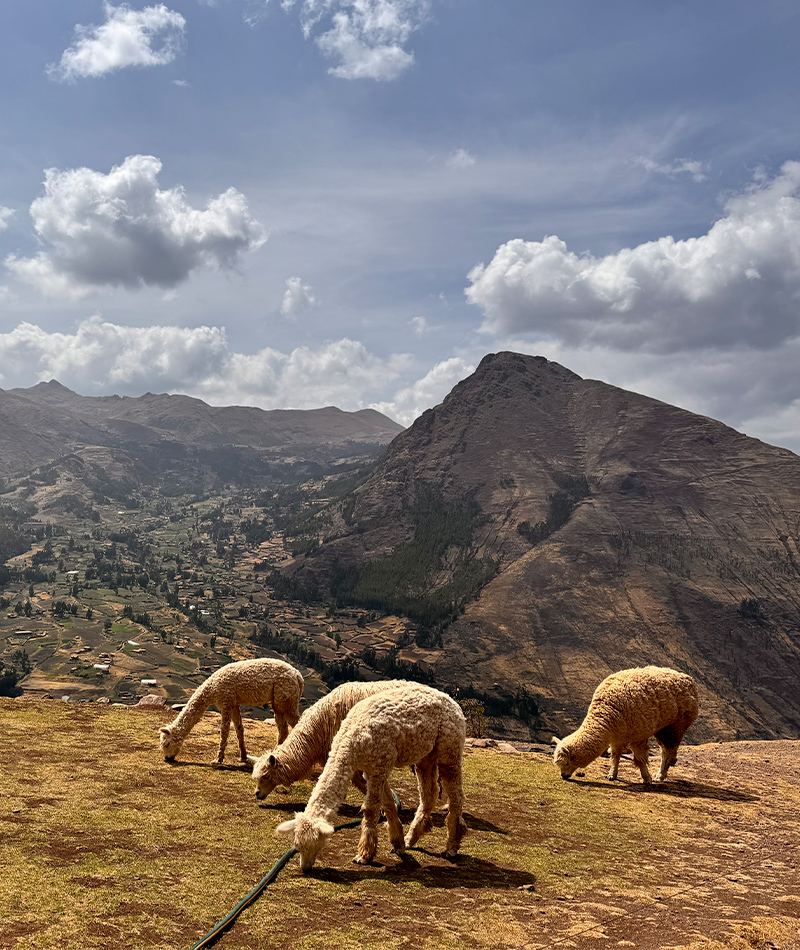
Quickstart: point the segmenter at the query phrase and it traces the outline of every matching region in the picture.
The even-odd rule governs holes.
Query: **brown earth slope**
[[[344,502],[321,548],[291,568],[298,581],[323,587],[343,563],[359,570],[411,539],[415,529],[411,513],[421,490],[432,486],[448,501],[473,498],[479,510],[469,556],[496,559],[498,574],[447,630],[435,672],[441,683],[472,684],[499,695],[525,685],[538,699],[539,717],[528,724],[537,734],[568,731],[579,722],[597,683],[613,670],[652,663],[683,669],[699,679],[703,707],[694,738],[800,737],[800,457],[750,438],[716,421],[575,374],[543,358],[501,353],[485,357],[477,371],[394,440],[381,467]],[[583,478],[589,494],[577,499],[566,521],[540,540],[531,529],[551,518],[552,497]],[[448,582],[448,557],[437,575],[425,579],[431,589]]]

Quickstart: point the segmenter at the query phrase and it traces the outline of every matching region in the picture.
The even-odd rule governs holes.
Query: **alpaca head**
[[[577,766],[572,760],[573,759],[569,743],[570,735],[557,743],[554,752],[553,761],[560,770],[562,779],[569,779]]]
[[[284,784],[281,764],[274,753],[264,755],[257,760],[252,774],[257,783],[255,793],[257,800],[263,800],[279,785]]]
[[[279,825],[276,830],[281,833],[294,832],[294,847],[300,855],[300,866],[303,873],[309,871],[313,866],[318,855],[334,832],[334,827],[324,819],[307,817],[304,812],[297,812],[294,819]]]
[[[160,737],[160,748],[166,761],[173,761],[180,749],[182,743],[172,733],[170,727],[161,727],[159,731]]]

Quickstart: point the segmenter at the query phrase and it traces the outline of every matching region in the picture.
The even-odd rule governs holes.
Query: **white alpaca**
[[[296,813],[295,818],[278,826],[280,832],[294,831],[294,846],[300,854],[301,871],[308,871],[333,832],[333,820],[338,808],[345,798],[354,772],[364,772],[367,786],[360,839],[355,862],[365,864],[373,859],[377,849],[377,825],[381,809],[386,814],[391,845],[395,852],[402,852],[432,828],[431,813],[438,800],[437,773],[450,801],[447,819],[448,836],[444,856],[453,858],[467,829],[463,821],[462,761],[466,730],[465,719],[459,706],[446,694],[426,686],[409,685],[378,693],[357,703],[344,720],[332,746],[326,766],[310,797],[305,811]],[[389,784],[389,776],[392,768],[412,765],[416,767],[419,805],[405,839]]]
[[[279,785],[287,786],[309,774],[315,765],[325,767],[333,741],[343,720],[359,701],[377,693],[411,684],[401,680],[370,682],[348,682],[337,687],[305,711],[288,738],[282,745],[263,754],[254,764],[253,777],[257,783],[255,794],[259,800],[263,800]],[[360,772],[353,775],[353,780],[362,793],[367,789]]]
[[[620,757],[626,746],[630,747],[645,784],[653,781],[647,765],[649,756],[648,739],[654,735],[661,748],[661,762],[656,781],[664,781],[670,766],[677,762],[677,750],[686,732],[697,717],[699,708],[697,687],[691,676],[668,668],[649,666],[620,671],[611,675],[601,682],[595,691],[585,718],[578,730],[558,742],[554,754],[554,761],[561,771],[562,778],[568,779],[576,769],[586,766],[610,747],[611,755],[611,768],[608,774],[609,781],[617,778]]]
[[[167,761],[174,760],[188,734],[211,705],[216,705],[221,714],[220,740],[216,764],[223,763],[230,725],[232,719],[236,730],[242,763],[248,762],[239,705],[263,706],[268,703],[272,706],[278,730],[278,741],[282,742],[299,718],[298,704],[303,692],[304,682],[302,675],[289,664],[277,659],[262,658],[229,663],[218,670],[196,689],[184,708],[173,722],[160,729],[160,747]]]

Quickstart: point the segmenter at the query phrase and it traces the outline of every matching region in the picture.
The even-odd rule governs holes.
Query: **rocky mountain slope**
[[[535,698],[523,711],[531,730],[562,732],[578,724],[597,682],[614,670],[651,663],[684,669],[698,678],[704,703],[693,738],[800,736],[800,457],[748,437],[716,421],[575,374],[543,358],[501,353],[485,357],[474,375],[457,385],[447,398],[394,440],[382,465],[333,514],[320,547],[291,567],[295,583],[308,589],[332,589],[340,598],[405,609],[435,631],[444,627],[434,669],[440,683],[472,685],[509,707],[521,686]]]
[[[348,413],[333,407],[311,410],[286,410],[266,411],[253,407],[212,407],[197,399],[179,395],[149,394],[139,397],[83,397],[52,380],[27,389],[0,390],[0,477],[14,477],[68,456],[78,456],[87,465],[120,463],[132,479],[160,476],[176,468],[206,467],[248,471],[262,463],[280,464],[288,459],[321,463],[351,455],[364,454],[388,443],[403,427],[372,409]]]

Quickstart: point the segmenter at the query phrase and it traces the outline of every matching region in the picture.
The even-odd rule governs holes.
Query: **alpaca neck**
[[[171,732],[176,739],[182,740],[200,720],[205,712],[214,701],[213,697],[204,688],[204,684],[195,691],[175,720],[170,725]]]
[[[610,731],[603,725],[597,722],[588,725],[584,722],[574,734],[569,743],[571,760],[572,764],[577,767],[581,767],[590,763],[606,750],[610,741]]]
[[[351,743],[343,743],[337,748],[335,756],[330,757],[320,778],[317,782],[308,801],[305,814],[319,816],[329,820],[346,798],[353,773],[353,767],[351,763]]]
[[[323,762],[325,758],[324,750],[320,748],[320,742],[324,742],[324,730],[319,729],[322,724],[314,717],[300,722],[281,745],[276,749],[283,784],[289,784],[306,776],[317,762]]]

